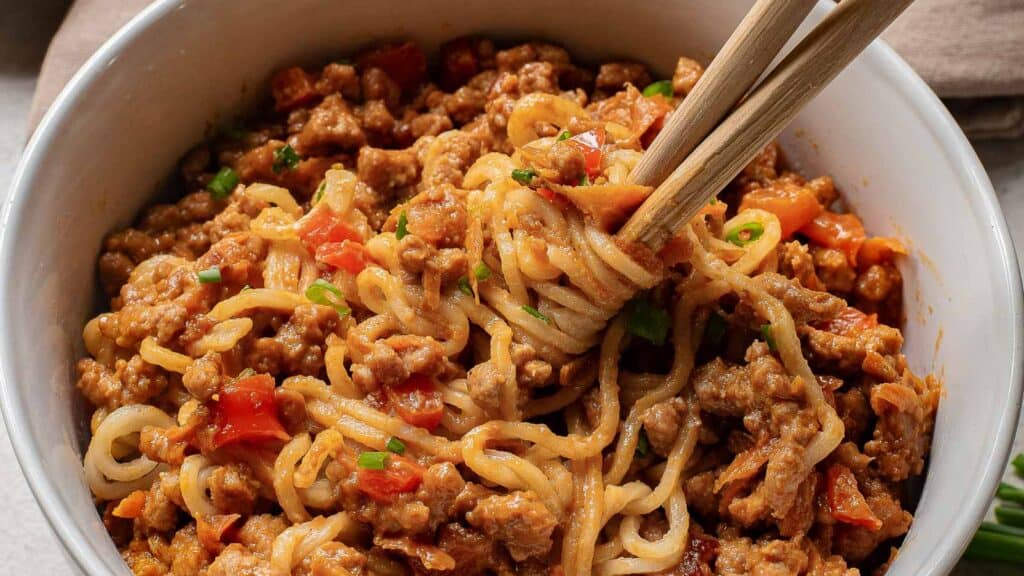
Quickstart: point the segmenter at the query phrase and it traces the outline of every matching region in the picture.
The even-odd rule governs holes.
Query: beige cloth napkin
[[[967,134],[976,138],[1013,138],[1024,136],[1024,0],[918,0],[887,32],[885,38],[918,72],[946,102]],[[90,54],[117,29],[148,4],[150,0],[76,0],[52,42],[43,65],[30,114],[30,126],[34,127],[59,91]]]

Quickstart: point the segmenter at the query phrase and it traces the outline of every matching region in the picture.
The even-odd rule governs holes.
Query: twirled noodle
[[[84,460],[86,478],[90,488],[97,497],[108,500],[120,498],[135,490],[148,488],[162,466],[143,455],[127,462],[116,461],[113,451],[115,442],[126,436],[140,433],[143,429],[149,426],[163,428],[172,427],[175,423],[173,418],[154,406],[135,404],[119,407],[108,415],[95,431],[88,447]]]
[[[185,458],[179,472],[179,479],[182,498],[189,512],[196,518],[206,518],[220,513],[207,494],[209,478],[215,469],[215,464],[208,458],[200,454],[194,454]]]
[[[224,352],[231,349],[252,330],[253,324],[252,319],[243,317],[223,321],[213,326],[210,331],[197,341],[193,346],[193,353],[197,356],[201,356],[209,352]]]
[[[295,524],[286,529],[273,540],[270,557],[271,570],[274,576],[290,576],[294,568],[321,545],[338,539],[352,543],[358,538],[361,531],[359,524],[343,511],[327,517],[319,516],[310,520]]]
[[[160,345],[156,341],[154,337],[146,337],[140,345],[139,353],[143,360],[151,364],[158,366],[172,372],[183,374],[192,363],[193,359],[189,356],[174,351]]]
[[[226,320],[252,309],[261,308],[286,312],[292,312],[295,307],[309,303],[306,298],[296,293],[285,290],[260,288],[244,290],[232,297],[221,301],[210,310],[208,317],[217,320]]]

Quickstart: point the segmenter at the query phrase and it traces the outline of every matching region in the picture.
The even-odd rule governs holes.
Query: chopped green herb
[[[239,182],[239,178],[236,172],[230,167],[223,167],[217,173],[207,186],[207,190],[210,192],[214,199],[221,200],[227,198],[233,191]]]
[[[1011,464],[1015,469],[1017,474],[1024,477],[1024,454],[1019,454],[1012,460]]]
[[[486,281],[490,276],[492,272],[486,263],[480,262],[474,266],[473,271],[474,275],[478,281]]]
[[[408,225],[408,221],[406,211],[403,210],[399,215],[395,235],[396,239],[400,240],[405,237],[408,233],[407,227]]]
[[[367,451],[359,454],[357,461],[359,467],[366,469],[377,470],[381,470],[385,469],[386,463],[389,456],[388,452],[372,451]]]
[[[320,202],[323,196],[325,189],[326,185],[326,181],[322,181],[318,187],[314,199],[314,205]]]
[[[563,141],[568,139],[572,137],[572,136],[571,132],[567,130],[563,130],[559,135],[557,139],[557,141]]]
[[[549,318],[534,307],[526,305],[522,305],[522,310],[526,312],[532,316],[547,323],[551,322]]]
[[[532,168],[528,168],[524,169],[513,169],[510,176],[516,181],[524,185],[528,185],[532,182],[533,178],[537,176],[537,172]]]
[[[711,314],[709,318],[705,330],[705,337],[710,347],[717,348],[724,337],[727,327],[725,319],[721,315],[716,312]]]
[[[647,456],[649,451],[649,442],[647,436],[642,430],[639,435],[638,442],[635,451],[636,455],[642,458]]]
[[[1012,502],[1020,504],[1024,504],[1024,489],[1005,483],[1000,482],[997,492],[997,497],[1005,501]]]
[[[580,178],[579,183],[580,186],[585,186],[590,185],[590,181],[587,174],[583,173]]]
[[[208,269],[197,272],[197,277],[200,283],[206,284],[215,283],[220,283],[222,280],[220,268],[215,266]]]
[[[776,344],[772,330],[771,324],[764,324],[760,326],[760,330],[762,337],[768,345],[769,349],[773,352],[777,350]]]
[[[709,202],[709,205],[716,205],[718,201],[717,197],[712,197]]]
[[[1013,506],[1011,507],[997,506],[994,511],[996,519],[1003,525],[1012,526],[1020,528],[1024,528],[1024,508]]]
[[[243,370],[237,375],[236,379],[242,379],[254,376],[258,373],[252,368],[247,367]]]
[[[329,306],[335,309],[339,316],[344,316],[350,312],[349,308],[343,304],[344,298],[342,291],[331,283],[323,279],[317,279],[308,287],[305,293],[306,298],[312,303]],[[334,297],[328,297],[329,294]]]
[[[726,235],[726,239],[730,242],[738,246],[744,246],[759,239],[763,234],[765,230],[762,224],[758,222],[748,222],[730,230]]]
[[[670,99],[673,95],[673,88],[671,80],[660,80],[652,83],[645,87],[642,92],[643,96],[648,97],[652,97],[658,94]]]
[[[393,453],[398,454],[403,454],[406,450],[406,446],[401,440],[396,437],[392,437],[387,441],[386,446],[387,450]]]
[[[466,276],[462,276],[458,279],[457,283],[459,290],[465,294],[470,297],[474,296],[473,290],[467,277]]]
[[[273,172],[277,173],[285,169],[292,169],[296,167],[300,160],[299,156],[293,148],[288,144],[273,151],[273,161],[272,168]]]
[[[658,346],[663,345],[666,339],[670,322],[668,314],[662,309],[656,306],[646,299],[642,298],[635,298],[627,303],[626,310],[627,315],[626,328],[630,333],[643,338]]]

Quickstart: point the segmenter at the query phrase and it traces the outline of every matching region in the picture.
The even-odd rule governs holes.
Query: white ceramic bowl
[[[598,0],[572,4],[533,0],[497,3],[462,0],[222,0],[215,2],[156,1],[118,33],[80,71],[58,99],[35,134],[18,169],[4,221],[0,259],[0,348],[4,415],[20,464],[41,506],[77,566],[88,574],[128,574],[102,526],[79,467],[88,415],[74,388],[74,363],[81,354],[80,327],[95,308],[95,261],[104,234],[128,223],[172,171],[178,158],[217,120],[229,118],[262,93],[272,70],[296,62],[315,62],[382,39],[414,38],[430,51],[446,39],[473,32],[509,38],[546,38],[565,44],[578,58],[627,57],[647,62],[666,76],[678,54],[709,60],[751,4],[751,0],[626,1]],[[910,240],[914,256],[903,265],[907,309],[906,352],[915,371],[943,374],[946,383],[927,477],[914,525],[890,574],[935,574],[949,572],[983,515],[1006,460],[1020,402],[1022,346],[1021,286],[1006,226],[988,180],[976,156],[937,98],[891,50],[877,42],[800,115],[782,140],[788,156],[806,175],[831,174],[874,234],[897,234]],[[819,20],[831,4],[822,2],[809,20]]]

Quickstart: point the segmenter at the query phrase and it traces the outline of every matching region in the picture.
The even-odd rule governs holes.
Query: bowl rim
[[[988,450],[988,466],[977,489],[967,496],[962,516],[966,521],[947,528],[940,542],[948,545],[935,553],[922,568],[924,573],[948,573],[956,563],[985,514],[1008,459],[1016,429],[1024,378],[1024,300],[1017,258],[1002,211],[988,176],[968,140],[938,97],[896,52],[881,40],[876,40],[860,56],[892,89],[914,103],[921,123],[927,127],[947,157],[956,161],[956,169],[975,192],[967,199],[990,227],[1010,299],[1010,331],[1012,347],[1009,383],[1011,401],[995,419],[996,438]],[[49,108],[22,153],[9,190],[9,197],[0,210],[0,270],[6,270],[11,263],[14,240],[10,230],[32,200],[27,187],[41,168],[41,155],[59,135],[59,127],[64,124],[84,93],[94,84],[100,71],[147,32],[157,21],[186,4],[188,0],[157,0],[138,13],[107,40],[74,75]],[[8,333],[0,331],[0,407],[13,449],[25,478],[50,527],[77,569],[88,574],[104,574],[106,567],[97,550],[88,545],[82,528],[73,521],[55,480],[45,474],[27,426],[27,415],[17,410],[21,394],[12,383],[4,358],[12,355]],[[9,283],[0,284],[0,326],[9,325],[11,303],[8,298]],[[834,4],[825,0],[819,0],[812,13],[812,18],[820,19]]]

